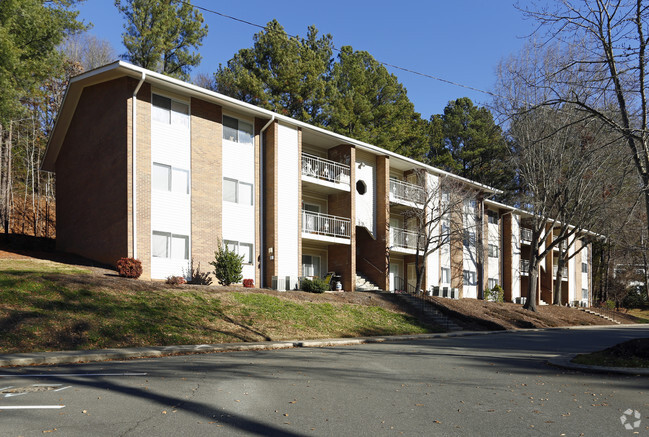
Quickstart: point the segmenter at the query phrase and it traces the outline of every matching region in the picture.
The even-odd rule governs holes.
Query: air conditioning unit
[[[285,284],[286,290],[295,290],[299,289],[299,278],[295,276],[286,276],[285,279]]]
[[[459,299],[459,289],[457,288],[451,288],[451,296],[449,296],[453,299]]]
[[[439,296],[440,294],[440,287],[438,286],[433,286],[432,288],[431,286],[430,294],[428,295],[433,296]]]
[[[282,291],[286,291],[286,277],[281,277],[273,276],[272,278],[271,287],[273,290]]]
[[[443,287],[442,290],[441,296],[445,298],[448,298],[449,296],[449,287]]]
[[[524,305],[526,303],[527,299],[526,297],[518,297],[514,299],[515,303]]]

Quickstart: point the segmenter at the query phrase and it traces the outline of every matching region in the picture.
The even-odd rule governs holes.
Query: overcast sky
[[[349,44],[356,50],[366,50],[378,60],[485,91],[491,90],[495,80],[495,69],[500,59],[518,51],[533,28],[533,23],[525,20],[510,0],[480,0],[376,1],[330,0],[326,2],[290,1],[242,1],[192,0],[194,4],[261,25],[275,18],[281,23],[289,34],[304,36],[309,25],[315,25],[321,33],[331,33],[336,48]],[[210,30],[200,50],[203,60],[193,72],[213,73],[220,63],[225,64],[239,48],[252,47],[253,35],[261,29],[207,12],[202,12]],[[409,97],[424,118],[442,112],[448,101],[468,95],[475,103],[489,102],[488,95],[476,91],[387,67],[407,88]],[[119,55],[125,52],[120,38],[123,31],[123,20],[116,10],[113,0],[88,0],[80,6],[81,14],[80,18],[95,25],[90,32],[101,38],[109,40]]]

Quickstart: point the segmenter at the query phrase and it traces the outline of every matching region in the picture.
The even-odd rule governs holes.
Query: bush
[[[212,279],[210,276],[210,272],[201,272],[200,263],[198,263],[198,267],[194,269],[193,257],[190,262],[190,267],[189,272],[184,272],[186,277],[187,276],[190,278],[188,283],[196,285],[212,285]]]
[[[141,261],[136,259],[127,257],[123,257],[118,260],[116,264],[119,276],[128,278],[132,278],[136,279],[140,277],[142,273],[142,266]]]
[[[317,293],[323,293],[329,289],[329,284],[323,279],[315,277],[317,278],[310,279],[306,278],[302,279],[301,284],[301,289],[306,292]]]
[[[166,280],[166,284],[173,285],[179,285],[186,284],[187,280],[182,276],[168,276]]]
[[[493,288],[489,289],[486,290],[486,292],[487,300],[495,302],[504,302],[504,291],[500,285],[496,284]]]
[[[211,265],[215,267],[214,274],[221,285],[228,286],[234,283],[239,283],[242,278],[242,264],[243,256],[239,256],[234,252],[229,250],[226,245],[220,243],[220,247],[215,253],[215,261],[210,262]]]
[[[616,304],[614,300],[608,300],[604,303],[604,307],[609,310],[613,310],[616,308]]]
[[[254,286],[254,280],[252,279],[244,279],[243,282],[243,286],[246,288],[253,288]]]
[[[644,290],[644,287],[640,287],[636,288],[634,287],[629,290],[627,294],[623,300],[622,305],[626,308],[647,308],[649,305],[649,300],[647,294]]]

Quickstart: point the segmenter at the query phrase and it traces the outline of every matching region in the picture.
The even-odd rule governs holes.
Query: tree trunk
[[[528,295],[527,300],[523,308],[537,313],[537,303],[536,305],[537,296],[538,264],[533,265],[532,266],[530,262],[529,280],[528,287]]]
[[[559,253],[558,264],[558,268],[557,273],[555,279],[555,283],[553,297],[553,304],[561,306],[562,304],[562,270],[565,264],[564,253],[565,252],[560,249]]]

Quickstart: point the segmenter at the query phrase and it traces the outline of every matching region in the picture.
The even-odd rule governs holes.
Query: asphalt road
[[[266,435],[307,436],[422,435],[493,436],[502,435],[584,436],[649,435],[649,381],[648,377],[591,374],[550,367],[544,361],[559,354],[597,350],[630,338],[649,337],[649,326],[523,332],[337,347],[225,353],[48,367],[0,368],[0,436],[61,435],[65,436]],[[625,430],[620,418],[627,409],[640,412],[640,419],[624,417],[630,426],[640,420],[636,428]]]

